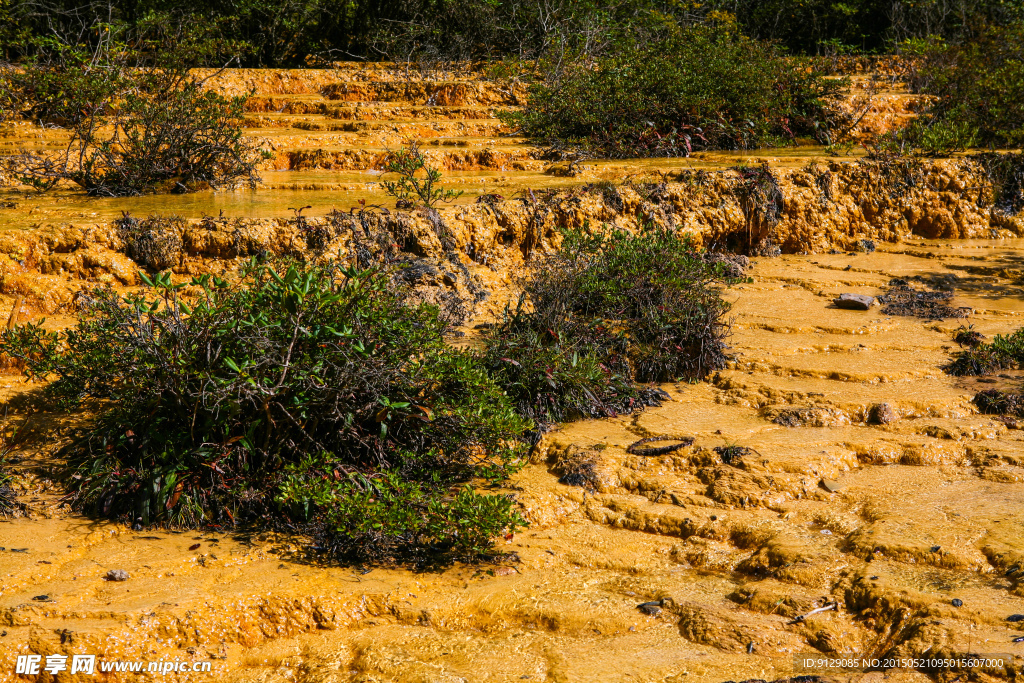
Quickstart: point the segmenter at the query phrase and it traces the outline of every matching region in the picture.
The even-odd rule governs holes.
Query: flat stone
[[[127,571],[120,569],[114,569],[109,571],[108,571],[104,578],[109,581],[125,581],[129,579],[129,574]]]
[[[870,296],[851,293],[843,293],[833,301],[838,308],[853,310],[868,310],[871,306],[875,304],[875,298]]]
[[[830,492],[834,492],[840,489],[841,485],[837,481],[826,478],[822,478],[820,484],[824,489]]]

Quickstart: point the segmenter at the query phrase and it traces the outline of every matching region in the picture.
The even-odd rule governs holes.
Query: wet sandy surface
[[[426,80],[392,67],[368,68],[364,65],[327,70],[228,70],[210,85],[229,95],[255,90],[244,123],[246,136],[274,155],[262,171],[262,184],[256,189],[112,199],[89,199],[74,187],[42,196],[25,187],[0,185],[0,229],[30,229],[44,223],[105,224],[127,210],[138,217],[156,213],[198,218],[207,215],[258,218],[292,217],[294,208],[310,206],[304,215],[321,216],[334,209],[346,211],[361,201],[394,208],[394,200],[382,190],[380,170],[388,152],[416,142],[434,165],[444,171],[444,185],[464,193],[455,203],[468,204],[485,194],[496,193],[508,198],[525,191],[565,187],[690,170],[719,170],[742,164],[769,162],[776,168],[799,168],[814,159],[848,161],[865,154],[858,146],[842,157],[826,157],[824,148],[810,145],[770,150],[698,153],[687,159],[577,160],[555,159],[502,124],[495,112],[519,108],[526,101],[524,84],[494,81],[476,73],[431,73]],[[849,106],[856,112],[869,108],[857,131],[882,132],[913,113],[919,101],[899,84],[875,91],[865,105],[868,76],[855,76]],[[0,127],[0,155],[27,150],[57,151],[67,144],[68,132],[15,120]]]
[[[532,527],[500,546],[521,560],[504,566],[456,567],[440,573],[316,566],[302,554],[302,539],[229,533],[142,531],[68,515],[42,480],[45,459],[28,460],[30,517],[0,522],[0,678],[11,679],[10,660],[18,653],[93,652],[112,658],[213,660],[216,681],[726,681],[794,675],[793,653],[842,654],[1012,653],[1024,658],[1024,624],[1006,618],[1024,612],[1024,593],[1013,570],[1024,560],[1024,438],[1019,430],[977,412],[969,400],[980,385],[945,375],[956,320],[935,321],[835,309],[830,302],[841,291],[881,295],[892,277],[919,278],[955,286],[954,305],[974,308],[968,322],[987,335],[1017,329],[1024,311],[1024,240],[942,242],[914,240],[866,253],[757,258],[750,282],[731,289],[734,363],[706,383],[664,385],[673,398],[662,407],[614,419],[573,423],[550,433],[512,486]],[[596,492],[558,484],[551,461],[566,449],[593,449],[599,460]],[[694,447],[654,459],[629,455],[625,447],[643,436],[694,436]],[[725,464],[713,448],[745,446],[750,452]],[[874,425],[869,418],[880,403],[888,403],[895,420]],[[111,568],[129,571],[128,582],[104,581]],[[641,613],[637,604],[663,600],[656,615]],[[927,680],[925,673],[903,672],[886,680]],[[795,618],[835,602],[836,609]]]

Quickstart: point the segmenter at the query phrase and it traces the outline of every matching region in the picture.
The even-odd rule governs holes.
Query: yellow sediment
[[[531,528],[498,546],[521,561],[427,573],[320,565],[303,551],[303,540],[286,535],[141,531],[68,513],[47,476],[52,440],[35,441],[20,452],[25,516],[0,523],[0,681],[13,681],[17,654],[94,653],[114,660],[213,660],[213,680],[323,683],[341,681],[649,681],[709,683],[795,676],[793,653],[845,654],[989,652],[1024,654],[1024,625],[1005,618],[1024,611],[1024,591],[1011,570],[1024,559],[1024,437],[1016,425],[978,414],[970,399],[981,388],[1014,385],[1013,373],[991,385],[945,375],[957,320],[933,321],[835,309],[830,300],[844,291],[878,296],[893,277],[917,277],[955,287],[954,305],[973,309],[969,322],[987,336],[1019,328],[1023,312],[1020,224],[965,200],[979,170],[963,159],[930,163],[927,183],[898,201],[870,189],[858,164],[829,160],[835,190],[825,202],[805,167],[810,157],[776,151],[762,154],[779,175],[787,206],[779,224],[752,236],[727,172],[701,185],[674,176],[651,198],[657,172],[723,169],[750,156],[708,155],[698,159],[585,163],[582,177],[562,177],[520,143],[447,145],[460,115],[507,103],[498,87],[458,74],[410,91],[397,69],[233,72],[221,88],[258,91],[260,134],[277,132],[278,159],[364,160],[347,171],[296,169],[266,174],[268,187],[251,192],[90,201],[68,192],[56,201],[9,188],[0,200],[0,258],[0,314],[22,322],[46,315],[49,329],[68,325],[75,292],[98,283],[134,287],[136,270],[110,221],[124,210],[186,214],[177,275],[226,270],[236,264],[239,238],[281,254],[302,246],[288,208],[314,204],[314,220],[376,193],[371,157],[425,125],[439,161],[462,159],[479,167],[455,178],[474,193],[440,213],[455,252],[492,295],[475,312],[483,320],[500,310],[527,255],[558,248],[558,226],[607,223],[633,230],[646,219],[670,224],[707,246],[771,237],[786,255],[753,259],[750,282],[730,287],[733,360],[705,383],[663,385],[671,400],[640,413],[564,425],[546,435],[512,486]],[[444,256],[438,229],[425,212],[390,214],[410,235],[406,248],[424,259]],[[580,449],[594,453],[599,484],[591,491],[559,484],[553,465],[559,455]],[[635,440],[656,435],[692,435],[694,446],[653,459],[626,453]],[[904,92],[881,102],[874,126],[913,110]],[[0,375],[0,398],[32,401],[20,375]],[[613,196],[580,185],[645,172]],[[466,120],[473,138],[495,135],[486,117]],[[726,465],[713,449],[743,446],[751,452]],[[3,143],[53,135],[25,127]],[[902,672],[885,681],[929,681],[924,673]],[[504,194],[493,206],[473,202],[483,191]],[[283,105],[335,114],[276,114]],[[883,402],[893,419],[881,425],[870,422]],[[130,572],[125,583],[103,580],[111,568]],[[637,604],[662,600],[659,615],[643,614]],[[501,170],[514,155],[537,168]],[[861,239],[877,240],[875,253],[853,252]],[[394,125],[332,130],[338,122]],[[833,601],[839,608],[795,619]],[[554,199],[536,195],[542,186],[560,190]],[[196,675],[168,674],[162,680],[195,680]],[[400,107],[423,109],[398,121]]]

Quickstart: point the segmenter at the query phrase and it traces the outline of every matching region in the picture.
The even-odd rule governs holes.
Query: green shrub
[[[427,160],[418,144],[414,142],[411,146],[389,154],[383,166],[383,172],[397,174],[397,180],[381,180],[386,192],[397,199],[397,208],[411,208],[418,204],[431,208],[441,201],[450,202],[462,195],[462,191],[441,188],[436,186],[442,175],[439,170],[428,165]],[[423,171],[423,175],[418,177],[418,171]]]
[[[236,285],[206,276],[193,280],[187,291],[158,274],[155,298],[96,290],[76,328],[52,334],[35,323],[4,333],[2,350],[25,361],[30,377],[52,379],[45,392],[59,406],[72,407],[85,398],[103,399],[104,409],[89,429],[63,451],[75,507],[108,516],[184,526],[254,522],[266,524],[303,523],[316,530],[324,547],[340,557],[380,561],[466,556],[485,551],[495,533],[522,523],[508,499],[475,493],[469,485],[500,481],[523,462],[518,438],[528,427],[470,354],[446,346],[436,307],[406,304],[384,274],[329,265],[290,265],[278,271],[253,259]]]
[[[925,51],[925,62],[916,79],[916,90],[937,97],[928,114],[933,121],[951,131],[959,131],[961,142],[968,141],[998,147],[1017,147],[1024,144],[1024,61],[1020,58],[1024,45],[1024,23],[1015,23],[1005,26],[988,28],[970,39],[951,45],[932,43]]]
[[[978,128],[966,121],[958,121],[935,117],[931,115],[924,115],[913,120],[905,126],[883,134],[875,140],[874,146],[903,155],[914,155],[934,157],[947,156],[955,152],[962,152],[974,146],[978,138]]]
[[[106,113],[115,95],[129,86],[121,69],[89,62],[73,51],[66,50],[67,58],[52,64],[31,64],[19,69],[7,69],[0,73],[0,96],[8,107],[7,114],[17,113],[32,122],[68,127],[76,126],[89,117]]]
[[[1024,327],[1008,335],[996,335],[990,343],[981,343],[979,339],[972,342],[968,347],[954,354],[954,360],[948,369],[949,374],[961,376],[968,375],[984,375],[1004,369],[1017,368],[1024,362]],[[959,334],[953,340],[967,341],[967,338]]]
[[[535,139],[583,143],[609,157],[646,156],[684,156],[697,149],[745,149],[794,143],[799,136],[828,141],[842,118],[835,103],[844,86],[842,81],[828,80],[783,55],[773,45],[696,27],[662,40],[622,50],[607,58],[572,64],[548,81],[531,86],[530,99],[525,111],[502,113],[503,120]]]
[[[646,405],[655,405],[664,394],[640,383],[701,378],[724,365],[727,303],[720,297],[720,285],[726,281],[724,263],[710,264],[687,240],[681,240],[669,229],[649,227],[635,235],[617,229],[605,234],[589,234],[586,229],[566,231],[560,252],[535,264],[524,284],[524,293],[516,307],[507,308],[502,321],[487,333],[483,358],[487,369],[523,414],[539,421],[558,421],[628,412]]]

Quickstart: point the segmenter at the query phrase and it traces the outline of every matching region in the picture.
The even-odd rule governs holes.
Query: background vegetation
[[[620,0],[612,3],[589,0],[397,0],[213,0],[204,3],[155,0],[0,0],[0,41],[5,59],[15,60],[38,51],[41,43],[56,37],[69,43],[94,45],[107,39],[105,31],[137,33],[157,24],[168,32],[199,25],[213,39],[234,44],[248,66],[296,66],[331,59],[473,59],[506,57],[536,58],[545,55],[560,57],[577,50],[593,55],[630,43],[638,47],[665,29],[705,24],[739,31],[750,38],[775,41],[793,52],[807,54],[886,51],[903,42],[935,36],[954,42],[968,42],[987,26],[1007,24],[1024,17],[1024,8],[1019,0],[776,0]],[[211,54],[202,52],[190,56],[196,64],[218,64]]]

